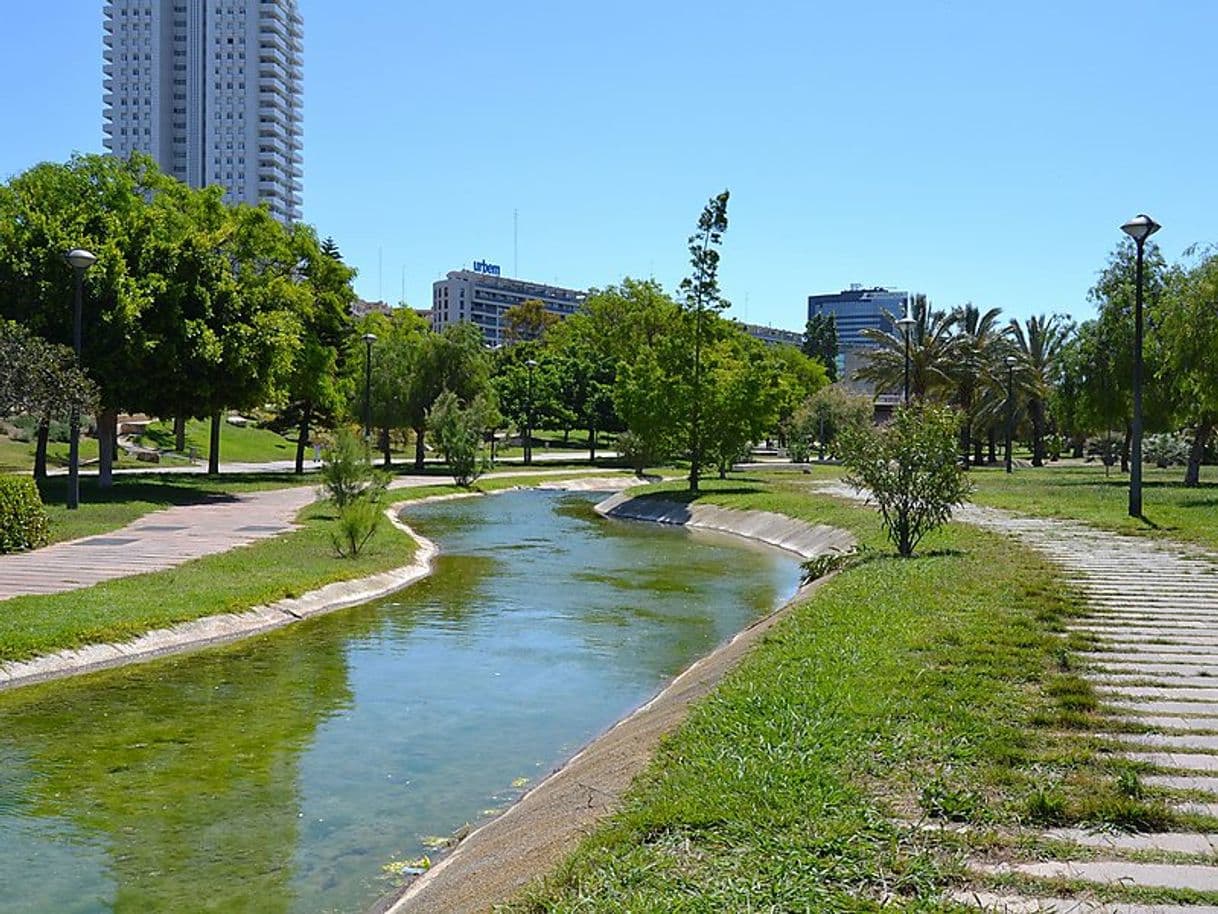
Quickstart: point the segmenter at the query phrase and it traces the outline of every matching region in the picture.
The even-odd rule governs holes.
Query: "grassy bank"
[[[330,538],[337,524],[334,510],[324,502],[305,508],[297,517],[300,530],[183,564],[173,569],[120,579],[61,594],[19,597],[0,602],[0,662],[18,660],[86,644],[127,639],[157,628],[221,613],[237,612],[286,597],[296,596],[336,581],[353,579],[408,564],[414,552],[413,541],[387,523],[356,560],[337,557]],[[439,483],[433,486],[395,490],[389,494],[393,502],[467,491],[456,486]],[[484,479],[474,490],[483,492],[565,478],[557,475]],[[263,479],[246,480],[247,485],[260,485]]]
[[[709,483],[699,500],[735,507],[768,510],[849,528],[872,550],[865,559],[827,582],[791,613],[665,744],[615,816],[591,836],[553,877],[528,891],[510,910],[516,912],[868,911],[891,905],[906,910],[950,910],[941,893],[960,879],[960,853],[968,844],[994,851],[1019,824],[1083,822],[1129,827],[1162,824],[1172,816],[1160,801],[1133,797],[1131,769],[1105,755],[1086,733],[1095,722],[1095,696],[1070,670],[1072,642],[1061,630],[1077,601],[1037,556],[1002,537],[955,525],[927,539],[918,559],[891,557],[872,512],[806,493],[807,479],[770,477]],[[971,823],[976,828],[961,836],[916,828],[915,821]]]
[[[1202,467],[1201,486],[1189,489],[1182,485],[1183,468],[1162,469],[1148,466],[1144,470],[1144,520],[1127,516],[1129,477],[1114,468],[1106,474],[1103,465],[1087,464],[1036,468],[1020,468],[1008,476],[999,468],[986,467],[970,470],[970,477],[976,486],[975,502],[1034,515],[1072,518],[1115,532],[1180,540],[1218,549],[1218,467]]]

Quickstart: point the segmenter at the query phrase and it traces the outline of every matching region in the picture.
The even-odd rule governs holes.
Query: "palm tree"
[[[1074,327],[1068,317],[1054,314],[1029,317],[1023,325],[1013,318],[1008,325],[1008,333],[1014,345],[1014,353],[1018,361],[1015,374],[1020,392],[1027,403],[1032,429],[1034,466],[1043,466],[1046,407],[1060,373],[1060,361],[1063,347]]]
[[[932,310],[925,296],[919,294],[914,297],[912,312],[915,322],[909,332],[909,371],[911,396],[924,398],[940,396],[950,392],[952,384],[949,371],[953,356],[951,352],[951,319],[945,312]],[[855,379],[872,382],[880,394],[904,389],[906,343],[904,334],[894,326],[892,332],[866,328],[861,334],[877,346],[867,354],[867,363],[856,372]],[[895,322],[895,315],[887,314],[890,320]]]
[[[951,343],[951,350],[954,357],[949,365],[948,374],[954,386],[953,401],[963,412],[961,436],[962,451],[967,462],[972,449],[973,433],[981,431],[982,404],[985,393],[993,385],[995,366],[1001,362],[1005,341],[998,322],[1001,309],[991,308],[984,312],[969,302],[952,310],[950,318],[954,332]],[[979,438],[976,462],[981,463]]]

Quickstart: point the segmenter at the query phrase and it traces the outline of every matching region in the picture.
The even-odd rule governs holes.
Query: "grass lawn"
[[[707,482],[700,501],[762,509],[849,528],[869,547],[861,560],[815,590],[668,739],[614,816],[591,835],[553,877],[525,892],[511,912],[641,912],[954,910],[940,895],[962,879],[958,855],[970,845],[992,852],[1006,840],[997,826],[1070,822],[1149,827],[1166,824],[1173,815],[1160,800],[1139,798],[1131,765],[1104,755],[1086,731],[1094,725],[1095,696],[1085,682],[1070,672],[1072,641],[1061,630],[1077,601],[1035,554],[999,536],[955,524],[927,538],[917,559],[898,560],[883,540],[876,516],[867,509],[808,494],[804,478],[774,475]],[[976,827],[963,835],[931,833],[901,823],[920,820],[968,822]],[[668,497],[683,497],[677,484]]]
[[[296,448],[295,440],[286,438],[272,431],[252,426],[236,426],[224,421],[221,425],[220,457],[223,462],[267,462],[295,458]],[[186,437],[187,453],[194,446],[200,459],[207,459],[210,453],[210,420],[191,420],[187,422]],[[143,445],[171,451],[175,445],[172,422],[156,421],[149,425],[147,431],[140,439]],[[306,457],[311,459],[311,452],[307,452]]]
[[[971,469],[970,477],[976,487],[974,502],[1034,515],[1072,518],[1106,529],[1128,534],[1145,535],[1191,542],[1218,550],[1218,467],[1203,466],[1200,488],[1185,488],[1182,484],[1183,468],[1160,469],[1153,467],[1144,468],[1143,520],[1128,517],[1128,476],[1114,467],[1107,476],[1101,464],[1051,465],[1040,468],[1018,468],[1009,476],[998,466]]]
[[[124,578],[60,594],[11,598],[0,602],[0,662],[16,660],[91,643],[127,639],[149,630],[220,613],[236,612],[285,597],[295,596],[334,581],[351,579],[405,565],[413,553],[413,543],[388,523],[355,560],[337,557],[330,536],[336,525],[335,511],[326,503],[317,503],[306,508],[297,516],[304,529],[187,563],[168,570]],[[390,499],[395,502],[466,491],[455,485],[438,485],[390,491]],[[547,476],[482,480],[473,490],[482,492],[562,478]],[[259,477],[238,484],[257,486],[264,481]],[[202,493],[209,480],[197,479]]]
[[[78,511],[68,511],[65,506],[67,479],[60,476],[50,477],[39,486],[50,517],[52,543],[101,534],[124,526],[151,512],[173,506],[205,503],[215,496],[301,485],[318,485],[317,477],[278,474],[238,474],[215,477],[187,474],[116,475],[110,489],[100,489],[94,476],[81,476],[81,502]]]

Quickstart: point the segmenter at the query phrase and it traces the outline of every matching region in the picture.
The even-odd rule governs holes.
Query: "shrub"
[[[616,443],[616,449],[634,470],[637,476],[642,477],[645,468],[662,462],[665,456],[662,450],[651,443],[647,437],[633,432],[625,432],[617,436]]]
[[[843,430],[870,426],[875,409],[870,398],[850,391],[843,385],[835,384],[820,390],[809,398],[793,413],[787,428],[789,438],[788,449],[790,458],[797,462],[807,462],[817,444],[821,453],[825,453]]]
[[[1099,458],[1106,468],[1113,466],[1119,459],[1124,446],[1124,437],[1110,433],[1090,438],[1085,442],[1085,452],[1087,457],[1092,459]]]
[[[925,534],[950,520],[952,508],[967,501],[972,489],[956,459],[959,416],[949,408],[919,403],[898,408],[891,423],[880,428],[854,426],[844,429],[839,436],[841,454],[849,472],[845,479],[848,484],[867,492],[879,508],[887,534],[901,556],[909,558]]]
[[[388,485],[388,477],[372,468],[369,448],[357,436],[347,429],[341,429],[337,434],[333,445],[326,453],[321,474],[327,497],[340,511],[349,504],[362,498],[369,498],[379,502]]]
[[[1144,442],[1143,451],[1143,458],[1145,462],[1153,463],[1162,468],[1187,465],[1189,459],[1191,448],[1190,442],[1179,436],[1168,433],[1149,435]]]
[[[379,528],[383,517],[380,501],[361,495],[340,508],[337,528],[331,535],[333,545],[340,557],[349,558],[356,557]]]
[[[0,554],[22,551],[45,546],[49,540],[49,520],[39,492],[32,478],[17,476],[0,476]]]
[[[470,486],[489,466],[483,449],[484,430],[498,424],[499,418],[493,403],[483,396],[476,397],[467,407],[463,407],[455,394],[446,390],[437,400],[432,409],[428,424],[434,434],[455,482],[464,487]]]

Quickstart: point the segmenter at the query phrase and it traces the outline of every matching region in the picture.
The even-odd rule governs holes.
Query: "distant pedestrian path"
[[[206,503],[173,507],[147,514],[129,525],[104,534],[52,545],[30,552],[0,556],[0,600],[27,595],[51,594],[79,589],[110,580],[167,569],[204,556],[215,554],[293,530],[293,522],[299,511],[319,497],[315,486],[298,487],[220,496]],[[435,476],[402,476],[393,480],[390,489],[442,485],[449,479]],[[566,469],[510,471],[488,474],[487,478],[581,473]]]

